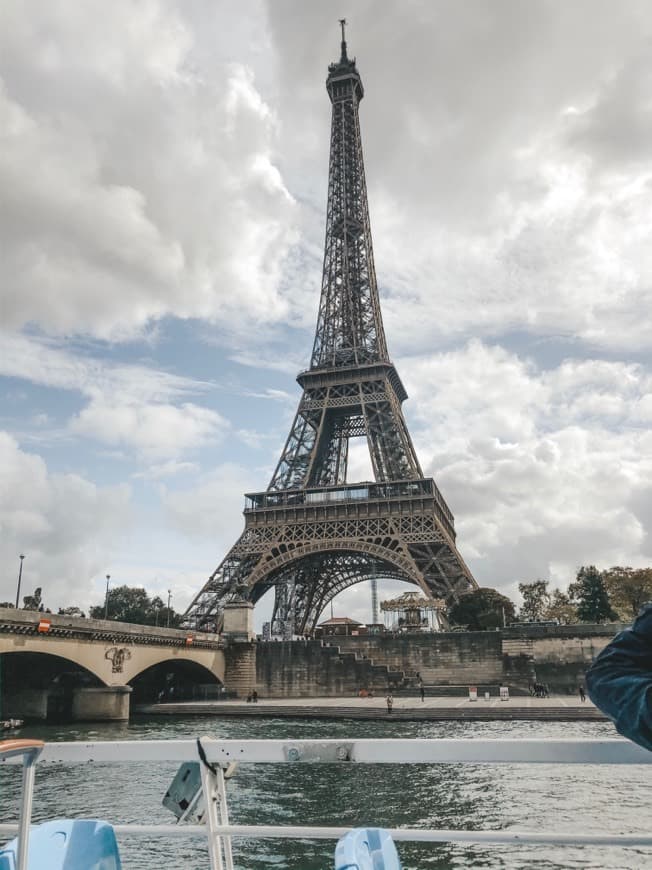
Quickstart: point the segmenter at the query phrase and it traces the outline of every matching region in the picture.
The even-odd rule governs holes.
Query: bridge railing
[[[135,644],[180,647],[191,645],[196,648],[221,648],[224,642],[214,634],[186,629],[171,629],[156,626],[135,624],[109,620],[102,620],[6,608],[0,608],[0,634],[38,635],[44,637],[71,638]]]

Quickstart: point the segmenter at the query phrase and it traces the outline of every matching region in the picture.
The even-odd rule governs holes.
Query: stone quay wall
[[[254,687],[263,697],[272,698],[347,696],[355,695],[361,687],[376,692],[385,691],[390,684],[399,683],[403,677],[402,673],[395,672],[385,663],[378,663],[358,655],[356,651],[343,651],[337,645],[329,646],[318,640],[258,643],[256,647],[256,683]]]
[[[365,655],[374,662],[386,664],[396,671],[401,671],[409,681],[416,683],[417,673],[426,685],[498,684],[503,676],[502,652],[500,632],[489,632],[458,632],[444,633],[354,636],[335,639],[333,643],[341,650]]]
[[[511,669],[520,662],[529,661],[533,675],[538,682],[546,684],[555,692],[576,691],[592,661],[617,633],[628,626],[624,624],[606,624],[602,625],[531,626],[508,629],[501,631],[506,679]]]
[[[259,642],[255,644],[255,669],[251,668],[252,689],[256,688],[260,695],[269,698],[309,697],[354,695],[362,688],[375,692],[416,686],[417,673],[427,686],[442,688],[507,685],[518,691],[527,691],[528,685],[536,681],[547,684],[552,692],[575,692],[593,658],[623,626],[619,624],[602,625],[552,626],[522,626],[496,631],[335,637],[327,641]]]

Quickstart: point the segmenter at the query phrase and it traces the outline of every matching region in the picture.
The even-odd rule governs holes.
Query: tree
[[[652,601],[652,568],[634,569],[630,567],[621,567],[615,566],[603,573],[603,579],[611,603],[620,618],[625,621],[629,621],[636,617],[642,606],[648,601]]]
[[[465,594],[450,608],[448,615],[451,621],[457,625],[464,626],[470,631],[489,630],[501,627],[514,619],[515,613],[514,603],[507,597],[492,588],[480,588]]]
[[[530,583],[519,583],[518,587],[523,599],[523,604],[519,612],[519,618],[525,622],[531,622],[540,621],[545,618],[545,614],[550,606],[552,601],[551,596],[548,590],[548,582],[540,579]]]
[[[129,587],[125,585],[115,587],[109,590],[108,599],[108,618],[114,620],[136,624],[166,626],[168,622],[168,610],[158,596],[150,599],[145,589],[138,587]],[[103,619],[105,611],[105,603],[90,608],[89,614],[92,618]],[[182,616],[169,609],[169,627],[176,627],[180,624]]]
[[[577,573],[576,582],[569,587],[569,592],[577,601],[577,615],[581,622],[597,623],[616,619],[617,615],[610,604],[609,598],[602,575],[595,566],[582,566]]]
[[[544,612],[543,617],[546,620],[556,621],[560,624],[572,624],[578,622],[577,608],[570,598],[570,595],[556,588],[552,593],[550,603]]]

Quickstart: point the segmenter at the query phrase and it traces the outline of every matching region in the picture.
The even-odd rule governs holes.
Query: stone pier
[[[95,688],[84,687],[75,689],[73,693],[71,716],[73,721],[121,721],[129,719],[130,697],[132,690],[131,686],[112,686]]]
[[[23,689],[9,693],[5,692],[2,697],[3,703],[0,718],[11,718],[43,721],[47,719],[48,711],[49,689]]]
[[[225,656],[225,672],[224,683],[228,690],[235,693],[238,698],[246,697],[256,686],[256,660],[257,656],[253,623],[254,605],[248,601],[234,601],[226,604],[224,610],[223,638],[226,642]]]
[[[5,693],[2,718],[17,718],[32,721],[120,721],[129,720],[131,686],[112,686],[110,687],[76,687],[66,691],[56,688],[22,689],[18,691]]]

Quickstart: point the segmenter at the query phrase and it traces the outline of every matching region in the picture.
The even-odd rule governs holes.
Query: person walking
[[[585,690],[583,685],[579,685],[579,690],[578,688],[580,700],[583,704],[584,703],[586,699],[586,695]]]
[[[419,688],[421,700],[423,703],[425,699],[425,688],[422,680],[419,680]]]
[[[391,693],[387,696],[386,700],[387,708],[387,713],[390,714],[392,713],[393,705],[393,697]]]

